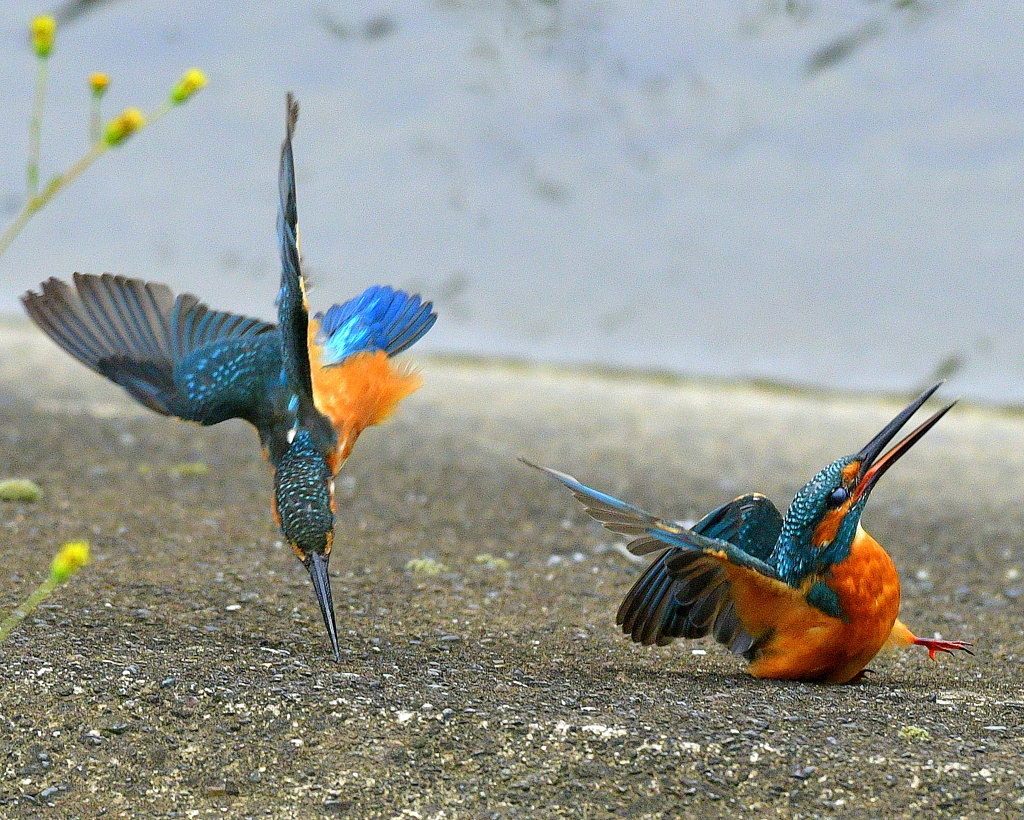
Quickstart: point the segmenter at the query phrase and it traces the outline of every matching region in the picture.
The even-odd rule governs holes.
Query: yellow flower
[[[102,96],[108,88],[110,81],[109,75],[104,72],[93,72],[89,78],[89,85],[94,95],[98,97]]]
[[[34,18],[31,23],[30,28],[32,46],[37,56],[41,58],[47,58],[52,50],[55,38],[56,22],[52,16],[43,15]]]
[[[58,583],[64,581],[73,575],[82,567],[88,563],[90,558],[88,542],[69,542],[65,543],[54,559],[51,566],[51,577]]]
[[[208,79],[202,71],[196,68],[192,68],[185,73],[171,91],[170,98],[173,103],[179,104],[185,101],[208,84]]]
[[[130,135],[141,128],[146,124],[146,118],[138,108],[128,108],[118,116],[108,122],[105,130],[104,139],[107,145],[114,146],[121,144]]]

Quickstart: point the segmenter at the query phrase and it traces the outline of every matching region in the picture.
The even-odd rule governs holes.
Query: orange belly
[[[849,556],[825,577],[826,584],[837,593],[846,620],[835,619],[805,602],[803,592],[796,590],[790,595],[763,584],[752,590],[750,579],[737,577],[733,581],[737,613],[752,635],[769,637],[748,669],[755,677],[845,683],[856,677],[886,643],[897,617],[900,601],[899,578],[892,560],[880,545],[862,529],[858,528]]]

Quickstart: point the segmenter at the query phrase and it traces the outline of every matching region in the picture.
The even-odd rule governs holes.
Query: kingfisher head
[[[883,454],[883,450],[915,413],[941,385],[941,381],[929,388],[905,408],[857,453],[838,459],[819,472],[796,495],[787,512],[777,548],[779,570],[787,580],[795,581],[842,561],[849,553],[868,497],[882,475],[937,423],[956,401],[939,410]]]
[[[340,654],[328,567],[333,538],[335,507],[333,473],[320,449],[315,445],[310,431],[299,428],[276,465],[274,503],[276,516],[282,531],[297,556],[309,572],[336,660],[340,660]]]

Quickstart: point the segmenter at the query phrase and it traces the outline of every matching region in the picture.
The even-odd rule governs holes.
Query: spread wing
[[[308,344],[309,317],[297,238],[297,210],[292,139],[298,116],[298,103],[288,93],[286,137],[282,145],[279,175],[279,199],[278,230],[282,267],[281,283],[278,298],[278,312],[282,343],[282,364],[287,383],[295,397],[298,426],[308,431],[314,444],[324,455],[333,452],[336,442],[336,435],[330,420],[316,409],[314,398]]]
[[[565,473],[538,467],[569,488],[591,516],[611,531],[634,537],[627,547],[637,555],[663,550],[632,587],[618,609],[617,622],[636,643],[665,645],[678,637],[695,638],[710,634],[739,655],[755,652],[757,643],[738,620],[725,563],[762,577],[771,586],[781,581],[767,561],[782,529],[782,516],[773,503],[761,494],[747,494],[717,508],[689,529],[677,523],[660,519],[633,505],[591,488]]]
[[[253,318],[211,309],[190,293],[175,296],[166,285],[109,274],[97,275],[75,273],[70,284],[54,277],[41,284],[41,292],[28,291],[21,298],[29,317],[64,350],[91,369],[118,384],[144,405],[160,413],[210,425],[237,416],[256,423],[266,391],[266,370],[279,360],[279,341],[274,325]]]

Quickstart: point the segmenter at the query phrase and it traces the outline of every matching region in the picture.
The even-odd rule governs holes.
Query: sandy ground
[[[251,431],[240,423],[205,429],[151,415],[63,355],[22,323],[0,323],[0,476],[32,477],[46,493],[38,504],[1,504],[0,607],[7,612],[45,577],[52,554],[65,539],[89,538],[96,561],[51,597],[0,649],[0,817],[348,817],[361,818],[990,817],[1024,812],[1024,640],[1022,636],[1024,418],[959,406],[883,482],[871,500],[864,523],[892,553],[904,579],[903,619],[920,633],[976,641],[977,655],[929,660],[923,650],[880,656],[865,684],[839,687],[757,681],[745,674],[743,662],[705,640],[654,650],[631,645],[614,627],[614,609],[639,570],[558,486],[514,461],[519,455],[554,466],[666,516],[693,517],[745,490],[762,489],[782,504],[824,463],[860,448],[904,399],[803,394],[762,388],[435,361],[425,362],[426,385],[387,427],[366,432],[344,472],[332,571],[344,660],[333,662],[306,574],[279,537],[269,512],[270,478]],[[410,572],[406,562],[427,556],[445,565],[438,576]]]

